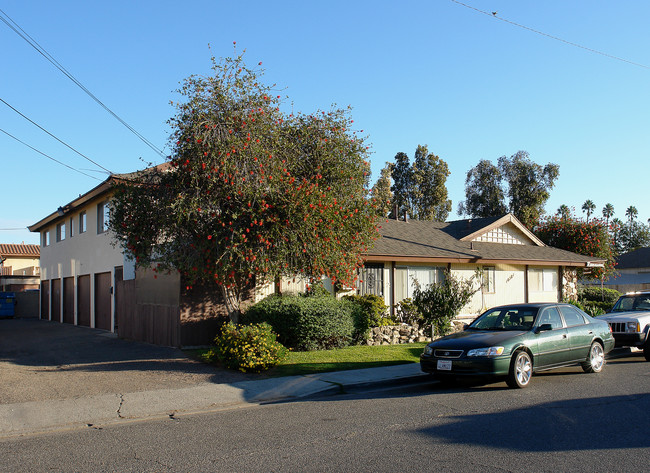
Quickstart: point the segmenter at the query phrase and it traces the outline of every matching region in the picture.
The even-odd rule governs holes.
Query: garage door
[[[74,322],[74,277],[68,277],[63,279],[63,322],[73,324]]]
[[[50,289],[50,281],[46,280],[41,282],[41,309],[40,318],[45,320],[49,320],[50,292],[49,287]]]
[[[61,322],[61,279],[54,279],[52,281],[51,308],[51,320],[54,321]]]
[[[111,330],[111,273],[109,272],[95,274],[95,327],[104,330]]]
[[[91,294],[90,289],[91,283],[90,275],[78,276],[77,283],[78,284],[77,291],[78,317],[77,324],[83,326],[90,327],[91,313],[90,299]]]

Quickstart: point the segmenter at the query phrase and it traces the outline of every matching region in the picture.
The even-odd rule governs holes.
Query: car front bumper
[[[636,347],[644,345],[646,338],[646,333],[614,333],[615,347]]]
[[[507,376],[510,365],[510,356],[504,356],[491,358],[483,357],[475,357],[469,358],[465,357],[456,359],[440,358],[430,355],[421,355],[420,362],[422,371],[437,376]],[[451,361],[451,370],[438,370],[438,360]]]

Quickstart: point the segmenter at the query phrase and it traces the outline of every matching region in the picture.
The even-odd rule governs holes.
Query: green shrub
[[[388,307],[385,305],[384,300],[381,296],[370,294],[364,295],[347,295],[342,298],[346,300],[358,305],[360,310],[356,312],[355,321],[355,327],[359,333],[363,333],[367,335],[368,331],[371,327],[375,327],[389,325],[395,325],[396,321],[389,316],[387,312]]]
[[[610,309],[621,295],[619,291],[612,289],[595,286],[587,286],[580,289],[578,295],[578,299],[583,303],[586,301],[602,303],[608,303]]]
[[[413,326],[422,324],[424,320],[421,313],[411,298],[405,298],[397,304],[396,309],[396,317],[398,322],[407,324]]]
[[[257,323],[266,322],[270,324],[278,335],[278,339],[284,346],[299,350],[310,350],[336,348],[349,345],[355,335],[354,315],[356,306],[350,301],[338,300],[333,296],[328,294],[307,297],[295,295],[272,295],[255,304],[249,308],[243,316],[243,321],[247,323]]]
[[[235,369],[245,372],[259,372],[270,368],[278,364],[286,354],[286,348],[277,341],[270,325],[265,323],[250,325],[236,325],[230,322],[221,327],[221,332],[215,339],[215,347],[211,348],[203,357],[209,362],[219,361],[229,369]]]

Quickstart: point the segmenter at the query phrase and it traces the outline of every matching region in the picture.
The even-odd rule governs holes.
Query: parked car
[[[646,360],[650,362],[650,292],[639,292],[637,293],[631,293],[620,296],[610,312],[597,318],[607,322],[610,326],[615,339],[615,347],[635,347],[642,348]]]
[[[427,345],[420,357],[421,369],[441,379],[449,379],[465,376],[478,376],[505,378],[507,385],[513,388],[523,388],[529,385],[532,373],[560,367],[579,365],[588,373],[600,373],[605,363],[605,354],[613,349],[615,342],[609,326],[606,322],[591,317],[573,305],[553,303],[537,303],[500,306],[488,310],[461,331],[434,341]]]

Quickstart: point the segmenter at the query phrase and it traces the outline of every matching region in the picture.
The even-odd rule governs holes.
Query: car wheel
[[[512,359],[508,376],[506,382],[509,387],[514,388],[525,388],[530,382],[533,367],[531,359],[527,352],[520,350],[515,353]]]
[[[588,358],[586,362],[582,363],[582,367],[585,372],[590,373],[596,373],[601,372],[605,363],[604,351],[602,345],[598,342],[593,342],[590,348]]]
[[[643,348],[644,358],[645,356],[646,361],[650,361],[650,342],[646,342],[646,343]]]

